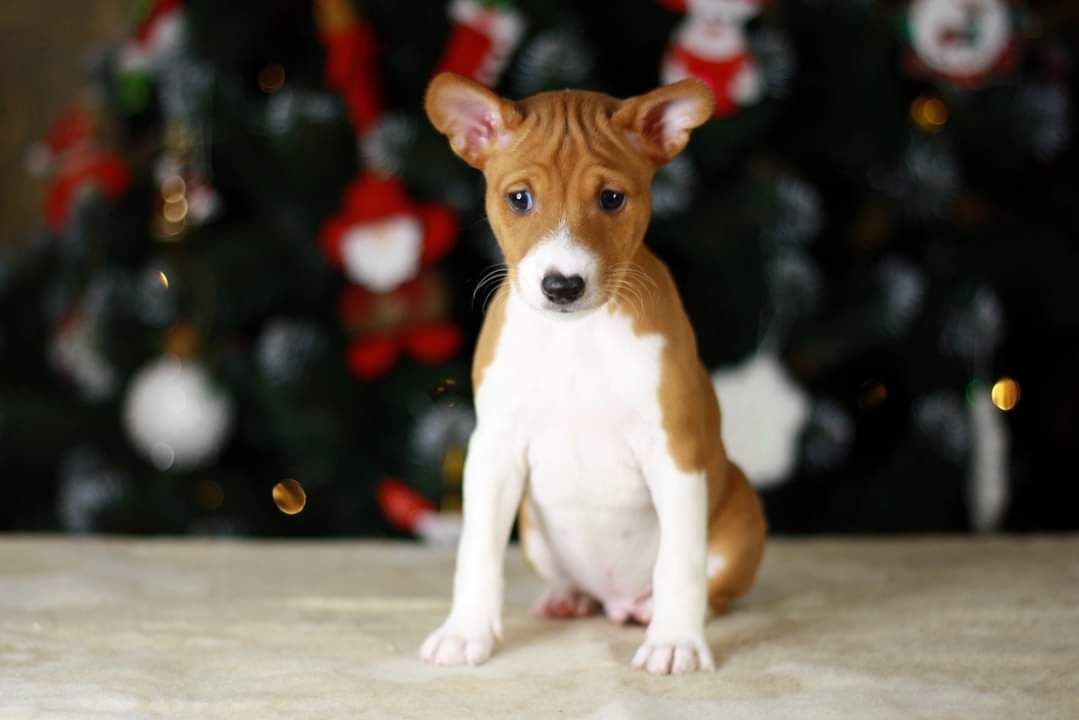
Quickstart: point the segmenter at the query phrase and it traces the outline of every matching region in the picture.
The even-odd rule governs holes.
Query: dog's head
[[[642,242],[651,212],[650,185],[656,168],[668,162],[686,146],[690,132],[711,117],[714,100],[706,84],[690,78],[624,101],[593,92],[565,91],[542,93],[517,102],[501,98],[480,84],[447,72],[434,78],[426,95],[426,110],[435,128],[448,137],[455,153],[486,176],[486,213],[506,260],[513,289],[533,308],[567,314],[594,309],[606,303],[635,270],[632,261]]]

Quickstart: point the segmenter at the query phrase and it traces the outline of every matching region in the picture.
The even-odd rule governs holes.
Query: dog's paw
[[[566,619],[586,617],[595,614],[599,608],[598,603],[588,595],[576,591],[549,589],[532,605],[531,612],[533,616],[548,619]]]
[[[669,641],[648,640],[639,647],[631,664],[636,668],[642,669],[654,674],[678,674],[699,671],[711,671],[716,668],[711,652],[702,639],[687,639]]]
[[[426,662],[438,665],[451,666],[466,664],[476,666],[489,659],[494,649],[496,633],[492,626],[475,625],[469,626],[448,621],[443,626],[431,633],[420,647],[419,657]]]

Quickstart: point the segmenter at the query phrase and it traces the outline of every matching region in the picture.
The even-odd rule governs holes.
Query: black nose
[[[585,281],[580,275],[565,276],[556,272],[550,272],[542,279],[541,286],[544,295],[551,301],[558,304],[568,304],[579,298],[584,291]]]

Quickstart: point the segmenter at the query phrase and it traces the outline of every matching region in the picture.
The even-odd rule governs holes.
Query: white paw
[[[419,652],[420,658],[429,663],[448,666],[461,665],[479,665],[489,659],[493,651],[496,638],[496,631],[492,626],[477,625],[466,626],[448,620],[444,625],[430,634],[421,646]]]
[[[678,674],[699,671],[711,671],[715,669],[714,660],[709,649],[702,639],[685,639],[671,642],[649,640],[640,646],[633,659],[632,664],[635,668],[643,669],[654,674]]]

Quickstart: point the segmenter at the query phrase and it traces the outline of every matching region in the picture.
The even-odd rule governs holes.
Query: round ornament
[[[135,374],[128,388],[123,409],[123,421],[127,434],[137,450],[160,470],[193,468],[204,464],[213,458],[224,444],[231,425],[233,412],[231,400],[215,387],[204,367],[195,362],[183,362],[171,356],[164,356],[146,365]]]
[[[1019,14],[1007,0],[912,0],[903,19],[903,28],[909,48],[905,63],[912,74],[948,82],[963,88],[976,88],[993,76],[1007,72],[1015,65],[1020,45],[1017,28]]]

